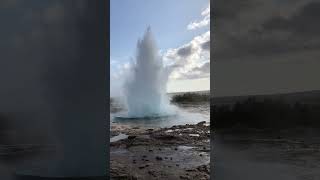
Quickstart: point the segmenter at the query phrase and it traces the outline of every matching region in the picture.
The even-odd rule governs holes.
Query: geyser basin
[[[179,109],[176,114],[168,115],[157,116],[139,117],[132,117],[124,115],[121,113],[117,113],[109,115],[112,122],[113,123],[127,125],[131,126],[146,127],[151,127],[149,128],[158,127],[170,127],[174,125],[196,124],[197,123],[203,121],[209,121],[209,112],[204,113],[198,112],[188,112],[187,110],[183,109]]]
[[[139,119],[156,119],[167,118],[176,116],[178,114],[173,114],[174,113],[170,114],[151,114],[147,116],[131,116],[124,114],[119,114],[114,116],[115,119],[122,120],[127,120],[125,119],[129,120],[132,119],[130,120]]]

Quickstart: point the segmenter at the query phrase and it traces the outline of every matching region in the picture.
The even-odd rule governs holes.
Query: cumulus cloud
[[[210,3],[207,8],[201,12],[201,14],[203,17],[203,19],[201,20],[194,21],[189,24],[188,24],[187,28],[188,30],[192,30],[204,27],[210,24]]]
[[[178,47],[161,50],[159,52],[163,59],[164,65],[167,69],[169,73],[169,80],[185,80],[189,79],[210,78],[210,30],[204,33],[194,37],[191,41],[184,44]],[[111,60],[111,96],[119,96],[119,92],[121,95],[121,86],[124,82],[124,77],[128,77],[130,70],[131,62],[127,63],[119,63],[122,61],[115,60]],[[192,22],[187,26],[188,30],[192,30],[204,27],[210,25],[210,4],[201,12],[202,20]]]
[[[208,77],[210,76],[210,72],[208,68],[210,68],[210,31],[207,32],[195,37],[189,42],[185,44],[180,47],[169,49],[166,52],[163,57],[165,63],[170,70],[170,79],[192,79]]]
[[[115,97],[119,97],[123,95],[123,86],[125,82],[125,78],[123,77],[130,77],[130,70],[132,66],[132,61],[134,60],[128,61],[124,61],[128,59],[129,58],[125,57],[123,58],[115,59],[111,59],[110,62],[110,88],[110,95]]]
[[[302,52],[314,50],[320,48],[320,38],[319,34],[320,26],[317,22],[320,15],[320,2],[313,0],[309,0],[301,1],[297,0],[278,2],[274,1],[256,0],[242,0],[244,1],[231,0],[227,2],[222,0],[216,0],[213,12],[215,21],[214,25],[215,41],[214,55],[216,61],[235,60],[251,60],[272,59],[271,57],[283,54],[293,54],[297,52]],[[268,58],[261,58],[263,57],[270,57]]]
[[[160,53],[163,59],[165,68],[169,71],[169,80],[182,80],[193,79],[206,78],[210,77],[210,31],[206,32],[193,38],[191,41],[176,48],[171,48],[166,50],[162,50]],[[111,75],[110,79],[111,92],[111,96],[122,96],[122,90],[125,79],[124,77],[128,77],[129,75],[132,63],[132,60],[128,62],[128,58],[123,59],[111,59]],[[120,63],[125,62],[127,63]]]
[[[318,20],[320,16],[320,2],[317,0],[289,0],[279,1],[257,0],[215,0],[212,7],[212,11],[214,22],[210,24],[213,30],[214,36],[214,49],[211,45],[213,52],[215,72],[215,78],[216,96],[227,95],[255,94],[274,93],[290,91],[301,91],[315,89],[319,89],[318,83],[319,71],[312,67],[319,67],[320,31]]]
[[[290,31],[295,33],[299,33],[299,35],[304,36],[310,36],[312,37],[319,36],[320,24],[315,22],[317,22],[320,15],[320,2],[312,2],[304,6],[298,11],[291,16],[287,17],[277,16],[270,19],[263,24],[263,26],[266,30],[275,31]]]
[[[187,57],[193,53],[193,49],[192,44],[188,44],[188,45],[182,47],[177,50],[177,54],[180,56],[185,57]]]

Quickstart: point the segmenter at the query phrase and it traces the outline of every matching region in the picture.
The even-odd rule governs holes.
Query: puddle
[[[189,134],[190,137],[200,137],[200,135],[198,134]]]
[[[120,133],[120,134],[111,138],[110,139],[110,143],[119,141],[125,139],[129,138],[128,137],[128,135]]]
[[[195,147],[189,146],[178,146],[178,149],[183,150],[190,150],[194,148]]]
[[[178,129],[182,132],[189,132],[193,130],[195,128],[184,128],[182,129]]]

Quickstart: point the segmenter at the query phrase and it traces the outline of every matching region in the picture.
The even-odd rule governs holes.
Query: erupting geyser
[[[150,27],[148,27],[144,35],[142,40],[138,40],[137,47],[137,53],[136,58],[134,63],[132,63],[130,75],[127,79],[125,86],[125,92],[129,118],[148,117],[152,117],[167,116],[173,113],[166,94],[166,87],[168,78],[168,74],[167,70],[163,67],[162,57],[160,56],[154,39]]]

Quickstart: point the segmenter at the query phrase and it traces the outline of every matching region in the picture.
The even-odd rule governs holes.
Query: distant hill
[[[169,97],[171,97],[177,95],[181,95],[189,93],[193,93],[203,95],[210,95],[210,90],[206,90],[202,91],[197,91],[183,92],[175,92],[167,93]]]
[[[169,100],[173,103],[204,103],[202,102],[210,103],[210,92],[208,91],[200,91],[196,92],[188,92],[176,94],[171,94],[171,100]]]
[[[308,105],[316,104],[320,104],[320,90],[316,90],[312,91],[297,92],[289,93],[274,94],[262,95],[258,95],[238,96],[218,97],[213,97],[211,98],[211,102],[215,105],[222,105],[233,104],[237,102],[242,102],[248,99],[249,98],[253,98],[257,101],[262,101],[265,99],[280,100],[289,104],[292,104],[298,102],[304,104],[310,104]]]
[[[305,92],[299,92],[283,94],[263,95],[242,96],[228,97],[219,97],[211,99],[211,117],[213,117],[213,127],[218,129],[221,128],[226,128],[237,127],[237,129],[255,128],[264,129],[269,128],[273,129],[278,128],[314,127],[320,128],[320,91],[309,91]]]

